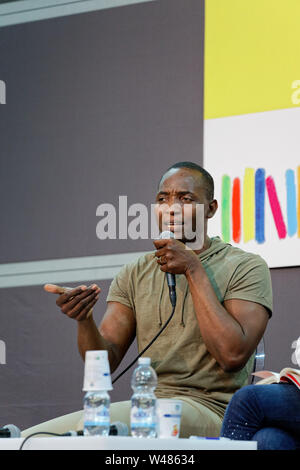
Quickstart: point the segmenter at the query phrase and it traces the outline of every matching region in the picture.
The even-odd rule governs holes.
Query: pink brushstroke
[[[287,235],[287,231],[279,201],[275,185],[273,178],[270,176],[266,178],[266,186],[268,194],[270,204],[272,212],[278,235],[280,239],[284,239]]]

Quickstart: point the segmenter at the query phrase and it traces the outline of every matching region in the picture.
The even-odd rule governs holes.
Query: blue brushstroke
[[[258,168],[255,174],[255,238],[258,243],[265,243],[265,170],[262,168]]]
[[[286,172],[286,182],[287,204],[287,211],[288,233],[289,236],[293,236],[297,231],[297,210],[296,195],[295,172],[289,168]]]

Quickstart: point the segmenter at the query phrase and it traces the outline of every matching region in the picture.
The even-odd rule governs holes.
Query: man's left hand
[[[186,247],[185,244],[178,240],[174,239],[160,239],[153,242],[157,250],[154,255],[157,257],[157,262],[160,266],[161,271],[170,273],[175,274],[186,274],[189,269],[193,266],[195,266],[200,263],[200,261],[194,251]]]

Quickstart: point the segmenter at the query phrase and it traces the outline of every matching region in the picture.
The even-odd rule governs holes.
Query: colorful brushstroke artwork
[[[300,146],[298,140],[298,124],[300,120],[300,108],[297,108],[204,120],[204,166],[213,176],[215,183],[215,196],[219,205],[218,210],[208,225],[210,236],[219,236],[226,242],[245,250],[259,254],[273,267],[295,266],[300,265]]]
[[[279,240],[288,236],[293,237],[296,233],[300,239],[300,210],[297,211],[297,191],[300,195],[300,165],[296,170],[288,169],[285,174],[286,188],[286,201],[280,201],[278,195],[275,182],[273,176],[266,176],[265,168],[260,168],[255,171],[253,168],[246,168],[243,181],[236,176],[231,183],[231,179],[229,175],[222,175],[221,218],[221,231],[223,240],[228,243],[232,241],[240,244],[242,229],[245,243],[251,240],[255,239],[257,243],[265,243],[265,206],[267,197],[273,218]],[[285,223],[282,207],[285,203],[286,207],[287,221]],[[241,187],[243,184],[243,198],[241,195]]]

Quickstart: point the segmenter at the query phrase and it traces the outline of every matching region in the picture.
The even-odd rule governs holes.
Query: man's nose
[[[182,203],[179,198],[178,198],[175,197],[170,200],[168,205],[169,207],[169,212],[170,214],[175,216],[182,213]]]

